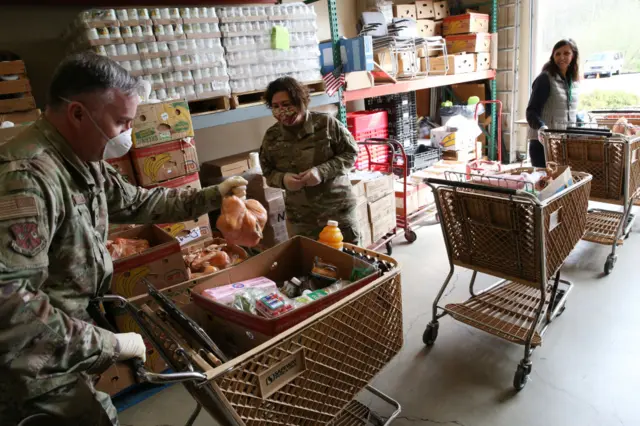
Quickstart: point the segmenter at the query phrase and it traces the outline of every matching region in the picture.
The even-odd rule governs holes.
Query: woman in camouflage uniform
[[[357,157],[357,144],[345,126],[330,115],[308,111],[310,98],[307,88],[291,77],[282,77],[270,83],[264,100],[278,122],[266,132],[260,152],[261,166],[269,186],[286,189],[286,207],[289,235],[301,235],[316,239],[328,220],[337,220],[346,242],[359,243],[355,213],[355,199],[352,194],[348,172],[353,167]]]

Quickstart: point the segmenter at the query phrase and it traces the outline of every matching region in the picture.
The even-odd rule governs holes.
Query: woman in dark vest
[[[570,39],[565,39],[558,42],[554,47],[549,61],[544,65],[542,73],[533,82],[532,92],[526,112],[526,116],[528,124],[529,154],[533,167],[545,167],[546,163],[544,149],[541,143],[541,132],[546,129],[565,129],[568,123],[575,123],[578,100],[579,72],[579,53],[576,43]]]

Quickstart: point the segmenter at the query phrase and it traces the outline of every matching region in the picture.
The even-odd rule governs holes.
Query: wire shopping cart
[[[640,138],[613,133],[607,128],[568,127],[562,130],[551,129],[544,131],[542,137],[547,161],[568,166],[573,170],[589,173],[593,176],[591,188],[590,200],[604,203],[622,205],[622,212],[607,209],[593,208],[588,210],[586,231],[583,240],[599,244],[612,246],[611,252],[607,257],[604,267],[604,272],[607,276],[613,269],[617,260],[617,249],[629,235],[635,218],[632,212],[634,201],[640,194]]]
[[[544,332],[553,319],[562,313],[572,284],[560,279],[559,269],[582,236],[586,225],[586,216],[591,179],[590,175],[577,172],[572,173],[574,184],[542,202],[533,193],[533,186],[529,184],[513,188],[514,181],[488,175],[474,175],[469,182],[465,173],[445,173],[445,179],[425,179],[434,192],[451,269],[433,304],[433,316],[424,333],[423,340],[427,346],[433,345],[438,335],[439,319],[448,315],[459,321],[511,342],[524,345],[524,357],[518,365],[513,382],[515,388],[520,391],[526,384],[532,368],[531,356],[534,348],[541,345]],[[469,288],[471,296],[467,301],[439,306],[440,301],[453,276],[456,266],[473,270]],[[502,280],[479,292],[473,290],[478,272],[502,278]],[[533,169],[516,169],[512,173],[533,172]]]
[[[205,330],[209,330],[208,314],[189,303],[179,308],[171,300],[171,294],[183,294],[195,286],[197,282],[190,282],[159,291],[150,286],[150,295],[129,300],[113,295],[102,297],[102,303],[110,302],[125,308],[167,363],[177,373],[158,375],[138,369],[137,376],[143,381],[160,384],[181,382],[196,401],[196,409],[186,425],[192,425],[203,407],[220,425],[261,426],[281,424],[296,425],[328,425],[343,426],[388,425],[399,415],[401,408],[399,403],[368,384],[374,377],[398,353],[403,343],[400,271],[396,261],[387,256],[345,243],[345,251],[357,257],[382,261],[387,266],[379,278],[333,305],[246,353],[228,361],[218,356]],[[384,418],[376,414],[354,397],[364,389],[396,409],[392,414]]]

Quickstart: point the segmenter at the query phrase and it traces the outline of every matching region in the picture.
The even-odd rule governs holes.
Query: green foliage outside
[[[614,109],[640,105],[640,97],[634,94],[621,91],[611,91],[595,90],[594,92],[580,96],[578,110],[586,110],[588,111],[598,109]]]

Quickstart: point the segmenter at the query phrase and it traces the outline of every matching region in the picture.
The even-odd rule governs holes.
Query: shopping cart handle
[[[606,129],[590,129],[570,128],[565,129],[545,129],[543,133],[556,134],[561,133],[566,134],[585,135],[601,136],[610,137],[614,135],[610,130]]]
[[[162,374],[148,372],[143,368],[137,370],[136,374],[140,382],[145,383],[157,384],[160,385],[193,381],[202,382],[207,380],[207,376],[205,374],[198,372],[182,372]]]
[[[495,186],[486,185],[480,184],[482,183],[475,184],[450,180],[430,178],[425,178],[424,181],[425,183],[433,185],[440,185],[468,189],[476,190],[480,189],[492,192],[499,193],[507,195],[515,195],[522,194],[527,192],[512,189]]]

